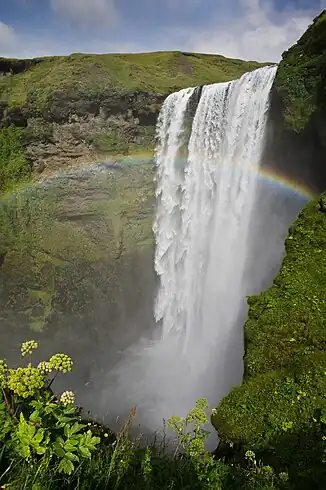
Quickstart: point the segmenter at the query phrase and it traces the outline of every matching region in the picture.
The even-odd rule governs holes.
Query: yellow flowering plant
[[[56,397],[51,390],[51,385],[57,374],[70,372],[74,363],[69,356],[61,353],[55,354],[47,361],[41,361],[36,367],[32,365],[32,356],[34,349],[38,348],[37,342],[30,340],[21,345],[21,357],[29,356],[29,361],[26,367],[10,368],[4,360],[0,360],[0,418],[3,422],[0,426],[0,441],[10,453],[14,453],[32,464],[36,463],[41,457],[57,461],[59,473],[71,474],[75,468],[82,460],[91,458],[92,453],[100,442],[101,438],[94,435],[89,426],[82,422],[79,408],[75,406],[75,399],[73,391],[65,391],[60,397]],[[47,378],[53,372],[52,379]]]

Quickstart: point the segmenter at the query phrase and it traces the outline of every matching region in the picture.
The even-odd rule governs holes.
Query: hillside
[[[11,107],[33,107],[34,112],[43,113],[55,93],[60,92],[77,95],[96,100],[96,96],[105,95],[109,92],[120,93],[139,91],[164,95],[188,86],[231,80],[240,76],[245,72],[260,67],[260,63],[225,58],[224,56],[174,52],[156,52],[154,53],[128,54],[105,54],[101,55],[73,54],[69,56],[40,58],[33,60],[15,60],[0,59],[0,68],[2,72],[9,73],[13,70],[13,78],[2,77],[0,84],[0,101]]]
[[[0,59],[0,118],[1,127],[12,125],[21,128],[19,136],[27,162],[33,170],[41,172],[47,167],[51,169],[81,159],[89,161],[95,158],[96,154],[111,153],[126,153],[141,149],[153,149],[155,137],[155,124],[162,102],[169,93],[186,87],[225,81],[240,77],[243,73],[260,67],[259,63],[226,58],[222,56],[175,52],[158,52],[137,54],[106,54],[102,55],[74,54],[70,56],[41,58],[30,60],[16,60]]]

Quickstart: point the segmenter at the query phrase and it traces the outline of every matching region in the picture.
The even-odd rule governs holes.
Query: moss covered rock
[[[267,142],[263,159],[263,165],[270,168],[273,172],[278,171],[297,183],[312,190],[319,194],[326,189],[326,96],[325,92],[326,80],[326,10],[318,16],[296,44],[282,55],[282,60],[279,65],[272,89],[267,136]]]
[[[287,126],[297,131],[305,129],[308,124],[318,124],[326,108],[326,95],[325,91],[326,81],[326,9],[315,20],[298,42],[282,55],[282,60],[279,66],[275,82],[275,86],[283,102],[283,106],[284,116]]]
[[[151,275],[153,246],[152,224],[154,195],[151,162],[129,164],[125,161],[120,164],[112,163],[94,167],[94,171],[87,169],[60,176],[42,185],[28,188],[0,200],[0,296],[1,302],[0,335],[10,331],[42,330],[46,327],[59,330],[63,316],[75,316],[82,325],[94,304],[105,306],[113,324],[122,311],[125,319],[128,315],[128,308],[132,309],[146,289],[146,274]],[[146,271],[139,271],[133,286],[134,302],[130,297],[128,273],[136,275],[135,269],[143,267],[142,256],[146,256]]]

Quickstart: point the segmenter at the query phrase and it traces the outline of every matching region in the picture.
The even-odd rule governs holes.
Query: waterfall
[[[198,397],[208,397],[213,407],[235,384],[241,383],[243,368],[243,327],[246,309],[246,294],[250,294],[253,281],[245,266],[249,255],[250,229],[253,214],[255,194],[263,146],[270,91],[277,67],[265,67],[244,75],[235,81],[204,86],[193,119],[188,114],[195,97],[199,92],[191,88],[172,94],[165,100],[157,123],[156,182],[157,212],[153,227],[156,240],[155,269],[159,278],[159,286],[154,311],[156,323],[151,340],[145,337],[125,352],[120,363],[110,375],[113,380],[106,383],[114,394],[113,404],[119,416],[126,407],[138,405],[137,421],[144,432],[162,429],[162,419],[174,415],[184,416]]]
[[[182,133],[182,121],[180,115],[185,113],[185,90],[168,96],[163,106],[158,123],[159,140],[156,159],[158,176],[157,191],[158,206],[154,230],[156,239],[155,269],[161,280],[155,309],[156,320],[162,322],[162,342],[172,335],[179,342],[180,350],[187,359],[189,369],[198,373],[199,364],[206,365],[210,350],[212,355],[222,355],[245,299],[245,285],[242,281],[244,269],[248,253],[247,238],[263,144],[270,91],[277,67],[265,67],[243,75],[240,80],[204,86],[193,122],[185,166],[181,173],[178,152],[178,142]]]

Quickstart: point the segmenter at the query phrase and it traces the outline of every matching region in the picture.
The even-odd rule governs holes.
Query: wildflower
[[[15,393],[24,398],[34,395],[37,390],[41,389],[44,385],[44,379],[38,369],[30,366],[25,368],[9,369],[9,376],[7,384],[8,388],[12,390]]]
[[[279,472],[279,477],[281,481],[285,482],[289,480],[289,475],[285,472],[281,472],[280,474]]]
[[[63,392],[60,398],[61,403],[65,404],[63,405],[74,404],[75,400],[75,396],[73,392],[71,391],[67,391]]]
[[[5,361],[1,360],[0,361],[0,386],[5,387],[7,379],[7,375],[8,367]]]
[[[21,348],[21,355],[24,356],[27,354],[30,354],[31,356],[33,349],[34,349],[38,348],[38,344],[36,341],[32,340],[22,343]]]
[[[50,363],[46,361],[42,361],[38,364],[37,368],[41,373],[43,375],[49,374],[52,370]]]
[[[51,369],[56,370],[56,371],[65,373],[71,371],[72,369],[73,362],[71,358],[68,355],[64,354],[55,354],[50,358],[49,363]]]
[[[254,459],[255,457],[255,453],[253,451],[249,450],[247,450],[245,454],[245,458],[248,459]]]

